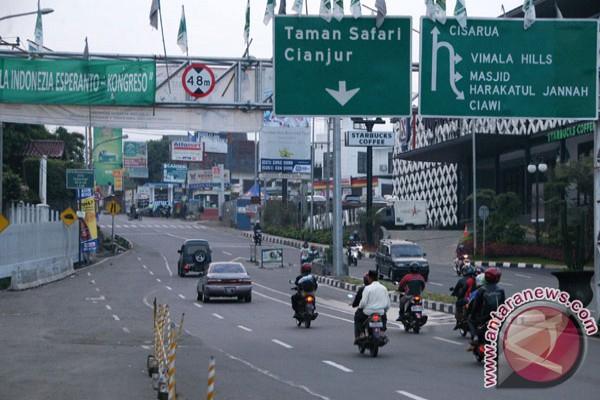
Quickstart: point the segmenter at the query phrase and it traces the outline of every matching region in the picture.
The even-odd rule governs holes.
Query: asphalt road
[[[289,299],[291,293],[288,281],[297,275],[298,250],[285,248],[286,268],[261,269],[245,262],[254,282],[252,304],[225,300],[202,304],[196,302],[196,277],[179,278],[176,273],[177,249],[186,238],[202,238],[210,240],[214,260],[245,260],[249,253],[249,242],[233,230],[188,222],[147,218],[139,224],[118,217],[116,231],[132,240],[135,248],[120,257],[80,271],[74,277],[33,290],[0,293],[0,343],[5,362],[0,365],[0,398],[23,399],[104,399],[111,398],[150,399],[156,396],[144,371],[145,361],[152,338],[151,304],[154,298],[169,305],[175,319],[185,312],[183,336],[177,359],[177,386],[180,399],[200,399],[205,395],[208,357],[214,355],[217,361],[216,386],[218,399],[406,399],[425,400],[459,398],[514,399],[585,397],[592,398],[597,391],[600,362],[600,341],[591,338],[583,366],[572,379],[557,387],[540,391],[484,390],[482,368],[465,349],[467,342],[452,330],[452,316],[429,311],[430,320],[420,335],[406,334],[394,323],[389,332],[390,342],[376,359],[360,355],[352,342],[352,310],[348,305],[347,292],[321,284],[317,294],[318,318],[310,329],[297,328],[293,319]]]

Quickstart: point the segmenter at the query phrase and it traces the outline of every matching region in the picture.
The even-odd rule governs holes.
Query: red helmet
[[[301,273],[303,274],[307,274],[311,273],[312,269],[311,264],[303,264],[301,267]]]
[[[484,274],[486,282],[491,284],[498,283],[500,280],[502,274],[500,270],[496,268],[492,267],[486,270]]]

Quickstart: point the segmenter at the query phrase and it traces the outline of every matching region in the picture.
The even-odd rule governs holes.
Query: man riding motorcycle
[[[295,313],[294,318],[298,317],[298,315],[302,310],[304,298],[304,294],[312,294],[317,290],[318,286],[317,280],[315,276],[311,274],[312,269],[310,264],[304,264],[301,268],[301,274],[297,276],[294,283],[297,289],[295,294],[291,296],[292,307]]]
[[[451,295],[456,297],[455,309],[456,326],[452,329],[456,330],[459,329],[460,322],[464,319],[464,310],[471,293],[475,286],[475,269],[469,265],[463,272],[463,277],[460,278],[454,287]]]
[[[396,321],[401,321],[404,317],[406,311],[406,307],[412,296],[420,296],[425,287],[425,281],[422,275],[418,273],[419,269],[419,265],[416,263],[411,263],[409,267],[409,273],[403,277],[398,286],[398,291],[402,293],[399,303],[399,316]]]
[[[354,345],[364,336],[364,326],[370,315],[377,313],[382,315],[383,328],[382,330],[386,331],[386,313],[390,306],[390,302],[388,290],[382,284],[378,282],[378,273],[374,270],[369,270],[362,293],[362,297],[358,305],[358,309],[356,312],[354,321],[355,339]]]
[[[491,319],[490,313],[496,310],[506,299],[504,290],[497,285],[501,277],[501,271],[496,268],[489,268],[484,272],[485,280],[485,284],[477,290],[477,293],[471,303],[468,310],[468,320],[472,335],[475,339],[471,341],[471,345],[468,351],[472,351],[478,342],[480,343],[484,341],[484,336],[488,321]]]

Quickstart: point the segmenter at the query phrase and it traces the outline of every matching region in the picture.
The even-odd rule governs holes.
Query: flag
[[[555,1],[555,2],[556,18],[559,19],[563,19],[563,15],[558,6],[557,1]]]
[[[266,26],[274,16],[274,11],[276,3],[276,0],[267,0],[267,1],[263,22]]]
[[[344,9],[343,0],[334,0],[333,5],[333,13],[332,11],[333,16],[337,21],[341,21],[343,17],[344,13]]]
[[[533,0],[525,0],[522,8],[524,13],[524,29],[526,30],[530,27],[532,26],[535,21],[536,18],[535,7],[533,3]]]
[[[83,58],[85,59],[89,59],[89,52],[88,43],[88,39],[86,36],[85,41],[85,45],[83,53]]]
[[[331,14],[331,0],[321,0],[320,6],[319,15],[328,22],[330,22],[332,17]]]
[[[445,24],[446,20],[446,0],[435,0],[435,19],[439,22],[443,24]]]
[[[426,13],[427,17],[435,21],[436,9],[434,2],[434,0],[425,0],[426,8]]]
[[[362,15],[361,4],[360,0],[351,0],[351,11],[354,18],[358,18]]]
[[[502,3],[501,8],[503,14],[503,18],[506,18],[506,12],[503,4]]]
[[[184,7],[182,4],[182,12],[179,27],[177,38],[177,45],[181,48],[182,52],[188,53],[187,31]]]
[[[297,14],[301,14],[302,13],[303,3],[304,0],[295,0],[292,8]]]
[[[278,14],[282,15],[286,15],[286,0],[281,0]]]
[[[378,29],[382,24],[383,24],[385,16],[387,15],[387,9],[385,0],[376,0],[375,7],[377,11],[376,21],[376,25]]]
[[[462,28],[465,28],[467,24],[467,15],[465,3],[466,0],[457,0],[456,3],[454,10],[454,16],[456,17],[457,21]]]
[[[158,15],[160,7],[160,3],[159,5],[160,0],[152,0],[150,13],[149,14],[150,25],[155,29],[158,29]]]
[[[244,41],[246,45],[247,46],[249,42],[250,30],[250,0],[247,0],[247,4],[245,16],[244,37]]]
[[[37,46],[36,47],[35,51],[42,51],[43,49],[43,33],[42,16],[40,6],[40,0],[38,0],[38,9],[35,28],[34,35],[35,42]]]

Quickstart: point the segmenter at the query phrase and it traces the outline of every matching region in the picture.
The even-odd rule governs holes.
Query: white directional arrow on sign
[[[327,88],[325,90],[343,107],[361,88],[357,88],[348,90],[346,88],[346,81],[339,81],[339,86],[338,90],[331,89]]]

